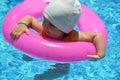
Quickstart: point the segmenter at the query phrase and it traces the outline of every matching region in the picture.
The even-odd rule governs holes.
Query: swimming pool
[[[108,47],[106,52],[106,56],[105,58],[98,61],[84,61],[73,63],[70,64],[70,70],[68,74],[61,77],[59,77],[53,80],[120,80],[120,39],[120,35],[119,37],[120,31],[120,13],[119,15],[120,9],[120,1],[118,0],[106,0],[108,1],[100,0],[81,0],[81,2],[85,4],[91,8],[101,17],[104,22],[106,26],[108,31],[109,39]],[[22,60],[22,56],[24,53],[16,49],[4,40],[3,36],[2,35],[2,29],[0,29],[0,80],[34,80],[34,75],[37,74],[41,74],[48,70],[50,67],[50,65],[54,65],[56,63],[54,62],[40,59],[36,59],[36,58],[32,61],[26,61]],[[14,1],[10,0],[1,0],[0,3],[0,28],[2,28],[2,25],[1,27],[4,18],[8,11],[17,4],[23,0],[18,0]]]

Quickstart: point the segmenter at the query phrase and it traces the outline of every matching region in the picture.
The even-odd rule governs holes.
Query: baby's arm
[[[80,32],[76,34],[75,39],[76,40],[80,41],[84,41],[93,42],[96,47],[97,51],[97,54],[95,55],[88,55],[89,58],[95,59],[99,59],[104,57],[105,55],[105,50],[106,48],[104,38],[102,34],[95,32]]]
[[[38,21],[36,18],[34,18],[33,16],[29,16],[29,15],[25,16],[20,19],[19,22],[25,23],[26,25],[23,24],[19,24],[13,29],[10,34],[13,40],[17,40],[20,36],[23,33],[29,34],[28,26],[34,29],[34,30],[36,30],[37,32],[40,32],[42,27],[42,23]],[[26,26],[26,25],[28,25]]]

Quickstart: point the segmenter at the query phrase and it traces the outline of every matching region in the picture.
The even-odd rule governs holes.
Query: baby
[[[102,34],[95,32],[86,31],[84,32],[80,32],[73,30],[73,29],[76,24],[81,13],[81,9],[80,4],[77,0],[52,0],[44,10],[43,14],[44,19],[43,23],[38,21],[35,17],[28,15],[25,16],[20,19],[18,23],[17,27],[14,28],[11,33],[11,36],[13,40],[17,40],[23,32],[29,35],[29,31],[28,27],[30,27],[37,31],[41,36],[53,39],[65,41],[80,41],[93,42],[97,50],[97,54],[95,55],[88,55],[89,58],[94,59],[99,59],[104,57],[105,55],[105,42],[103,37]],[[88,25],[89,27],[89,24]]]

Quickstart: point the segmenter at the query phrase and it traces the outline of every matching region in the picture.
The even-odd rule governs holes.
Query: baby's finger
[[[88,55],[89,58],[97,59],[101,58],[97,55]]]
[[[18,40],[18,39],[22,33],[23,32],[20,32],[16,34],[15,39]]]
[[[14,35],[11,34],[11,37],[14,41]]]
[[[14,41],[15,35],[15,31],[12,31],[10,34],[11,37]]]
[[[13,34],[13,40],[17,40],[20,34],[20,32],[18,31],[13,31],[12,36]]]
[[[100,59],[95,55],[88,55],[89,61],[96,61]]]
[[[25,32],[28,36],[30,34],[28,29],[26,29]]]

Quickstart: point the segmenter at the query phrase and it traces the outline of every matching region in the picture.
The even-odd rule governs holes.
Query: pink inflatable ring
[[[10,36],[10,33],[17,24],[20,18],[26,15],[31,15],[37,18],[41,18],[43,15],[42,13],[44,9],[47,4],[45,1],[41,0],[26,0],[16,6],[10,11],[9,11],[4,20],[3,25],[3,34],[6,40],[15,47],[25,52],[26,53],[35,57],[41,58],[49,60],[57,61],[62,62],[73,62],[77,61],[86,60],[88,59],[87,55],[90,54],[96,54],[96,49],[93,43],[89,42],[65,42],[53,40],[45,38],[44,38],[30,30],[30,34],[29,35],[23,34],[17,41],[13,41]],[[93,31],[101,33],[104,35],[104,38],[107,46],[107,43],[108,37],[106,29],[104,24],[98,15],[93,11],[89,8],[82,4],[82,13],[79,19],[78,24],[77,24],[81,31]]]

